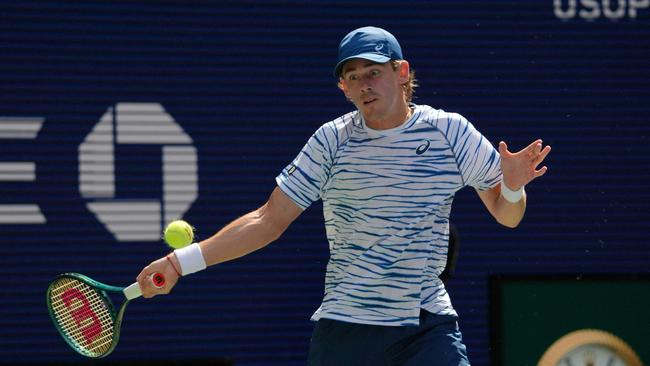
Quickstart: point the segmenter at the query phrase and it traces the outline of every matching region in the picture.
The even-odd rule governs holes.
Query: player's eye
[[[354,74],[349,74],[347,78],[350,81],[355,81],[359,79],[358,75]]]
[[[370,71],[370,75],[373,77],[379,76],[381,73],[381,71],[377,69],[374,69]]]

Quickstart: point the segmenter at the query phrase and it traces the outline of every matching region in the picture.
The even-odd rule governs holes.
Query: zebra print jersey
[[[326,271],[324,300],[311,319],[326,318],[356,323],[396,326],[418,324],[420,308],[436,314],[456,314],[443,284],[438,277],[446,265],[449,216],[455,192],[468,185],[484,191],[495,186],[501,181],[500,158],[498,152],[463,116],[426,106],[413,104],[414,115],[399,127],[387,130],[374,130],[366,126],[362,116],[358,111],[349,113],[320,127],[311,137],[296,158],[276,178],[277,185],[297,204],[304,209],[319,198],[323,200],[323,211],[330,256]]]

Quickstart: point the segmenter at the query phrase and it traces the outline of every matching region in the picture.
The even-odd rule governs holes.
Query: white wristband
[[[512,203],[516,203],[520,201],[523,197],[525,190],[523,185],[519,190],[515,191],[514,191],[508,188],[504,181],[502,179],[501,184],[501,195],[508,201]]]
[[[181,268],[181,272],[183,276],[187,275],[203,270],[207,267],[206,263],[203,257],[201,249],[198,243],[194,243],[190,245],[180,249],[176,249],[174,252],[179,263]]]

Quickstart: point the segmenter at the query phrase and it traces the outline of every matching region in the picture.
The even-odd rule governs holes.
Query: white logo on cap
[[[375,48],[376,51],[380,51],[384,48],[384,44],[380,43],[376,45]]]

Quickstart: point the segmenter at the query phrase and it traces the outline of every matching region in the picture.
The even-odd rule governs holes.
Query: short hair
[[[411,103],[415,90],[419,85],[415,76],[415,71],[411,68],[409,71],[409,75],[408,79],[406,83],[402,84],[404,90],[407,103]],[[390,62],[393,69],[395,71],[397,70],[400,64],[400,60],[391,60]]]

